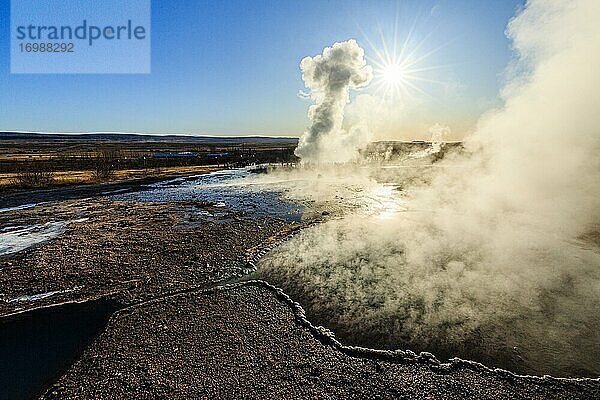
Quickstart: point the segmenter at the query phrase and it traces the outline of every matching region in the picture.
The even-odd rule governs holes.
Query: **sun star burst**
[[[367,56],[368,61],[374,66],[374,88],[384,100],[413,100],[419,97],[434,98],[426,89],[427,84],[445,84],[441,81],[430,78],[431,71],[449,67],[441,65],[432,65],[430,58],[444,46],[440,46],[428,51],[423,50],[429,35],[425,36],[422,40],[415,42],[414,37],[414,26],[407,34],[403,41],[399,43],[396,23],[392,42],[388,44],[380,27],[381,46],[377,46],[365,35],[366,40],[372,50],[373,56]]]

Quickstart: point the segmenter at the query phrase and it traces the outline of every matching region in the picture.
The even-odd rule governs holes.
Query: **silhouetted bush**
[[[94,167],[93,171],[94,175],[97,179],[105,180],[111,178],[114,174],[117,169],[117,163],[119,159],[120,155],[120,151],[116,149],[109,148],[105,148],[100,150],[97,156],[94,161]]]
[[[50,185],[54,180],[54,172],[48,168],[46,164],[40,163],[31,163],[24,169],[16,174],[14,178],[15,184],[20,186],[37,187],[44,187]]]

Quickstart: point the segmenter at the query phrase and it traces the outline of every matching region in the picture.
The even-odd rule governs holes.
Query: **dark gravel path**
[[[394,353],[343,347],[324,331],[313,327],[305,320],[301,308],[281,292],[262,282],[249,282],[230,286],[181,294],[135,306],[118,312],[112,319],[108,328],[80,359],[42,398],[49,399],[111,399],[130,398],[143,399],[242,398],[395,399],[600,399],[600,384],[598,380],[567,380],[550,378],[518,377],[507,372],[493,371],[474,363],[456,361],[451,364],[440,364],[426,354],[419,356],[403,352]]]

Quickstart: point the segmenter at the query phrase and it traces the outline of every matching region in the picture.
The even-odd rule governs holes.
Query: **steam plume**
[[[416,152],[410,155],[411,158],[423,158],[433,154],[436,154],[440,152],[445,143],[444,141],[445,137],[449,136],[451,132],[450,128],[446,126],[436,123],[428,130],[431,135],[430,142],[430,147],[424,150]]]
[[[305,57],[301,62],[300,66],[306,87],[310,89],[310,95],[315,104],[310,107],[308,115],[311,122],[310,126],[301,138],[295,153],[305,161],[314,162],[335,161],[348,161],[354,154],[358,146],[367,143],[370,138],[368,130],[365,126],[358,126],[351,128],[347,133],[342,127],[344,108],[349,99],[349,90],[366,86],[372,78],[372,68],[366,64],[363,50],[355,40],[348,40],[324,49],[323,54],[312,57]]]
[[[436,123],[429,130],[431,136],[431,140],[430,138],[432,149],[432,153],[439,153],[444,144],[444,139],[450,135],[451,131],[449,127]]]
[[[405,188],[403,194],[410,210],[386,221],[353,215],[307,230],[266,259],[261,267],[264,274],[300,299],[323,322],[333,327],[343,339],[362,344],[433,351],[442,356],[463,356],[523,372],[565,375],[599,375],[598,346],[600,342],[600,165],[600,77],[595,66],[600,65],[600,1],[532,0],[509,24],[507,31],[517,57],[511,72],[518,73],[507,82],[503,91],[504,106],[481,118],[476,133],[465,142],[469,155],[448,161],[427,184]]]

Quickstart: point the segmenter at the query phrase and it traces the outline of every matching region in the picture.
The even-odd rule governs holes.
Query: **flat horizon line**
[[[168,133],[155,133],[133,132],[103,131],[73,132],[57,132],[35,131],[9,130],[0,130],[0,134],[12,133],[21,134],[52,135],[72,135],[76,136],[95,135],[121,135],[144,136],[171,137],[187,137],[210,138],[261,138],[284,139],[299,139],[299,136],[277,135],[279,136],[261,135],[224,135],[202,134]],[[403,142],[407,143],[420,142],[424,142],[428,143],[432,140],[420,139],[412,139],[408,140],[404,139],[396,139],[391,138],[387,139],[379,139],[371,141],[370,143],[391,142]],[[458,143],[463,142],[463,140],[446,140],[442,143]]]
[[[239,138],[243,137],[254,138],[281,138],[298,139],[300,136],[278,135],[261,135],[257,134],[249,135],[225,135],[203,134],[170,133],[156,133],[134,132],[104,131],[71,132],[59,132],[37,131],[9,130],[0,130],[0,134],[7,133],[29,134],[52,135],[125,135],[148,136],[160,136],[164,137],[168,136],[191,137],[203,137],[226,138]]]

